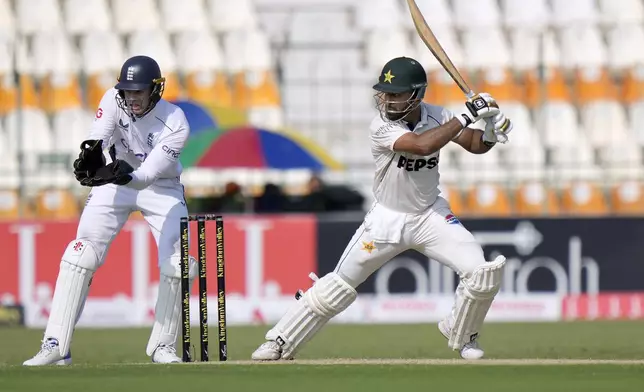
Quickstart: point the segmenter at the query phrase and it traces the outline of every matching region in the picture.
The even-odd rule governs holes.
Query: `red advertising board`
[[[644,292],[616,292],[614,293],[606,292],[596,295],[585,295],[567,296],[563,299],[562,308],[562,318],[565,320],[593,320],[640,319],[644,318]]]
[[[314,217],[306,215],[272,217],[226,217],[224,227],[227,295],[249,299],[292,296],[298,289],[310,287],[309,272],[316,272],[316,223]],[[41,307],[41,313],[46,313],[55,283],[62,253],[69,242],[75,238],[77,222],[24,221],[0,224],[0,247],[3,251],[3,272],[0,276],[0,301],[4,303],[16,302]],[[93,300],[114,302],[118,300],[133,301],[146,304],[148,313],[153,309],[158,275],[156,245],[145,220],[130,220],[114,240],[105,262],[96,274],[91,286],[88,304]],[[216,245],[214,222],[207,222],[207,250],[211,273],[207,274],[210,294],[214,294],[217,286],[214,260]],[[191,228],[191,255],[197,256],[196,222]],[[193,284],[193,295],[197,294],[197,285]]]

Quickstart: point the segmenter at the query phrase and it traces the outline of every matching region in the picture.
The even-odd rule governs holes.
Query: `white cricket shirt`
[[[136,170],[131,174],[133,178],[126,186],[136,189],[143,189],[160,179],[178,179],[183,169],[178,159],[190,132],[190,128],[183,111],[175,105],[161,99],[152,110],[143,117],[134,120],[117,105],[116,98],[118,91],[113,88],[105,93],[101,101],[89,134],[89,139],[95,140],[102,139],[104,148],[115,145],[117,159],[121,159],[129,163]]]
[[[439,106],[430,105],[423,102],[421,106],[421,119],[412,131],[404,120],[392,122],[385,122],[378,114],[370,124],[371,138],[371,147],[376,166],[373,189],[375,200],[387,208],[397,211],[409,213],[415,213],[424,211],[434,203],[440,192],[438,188],[440,175],[438,171],[439,157],[439,151],[427,156],[423,156],[407,153],[393,152],[393,146],[396,140],[407,132],[420,134],[444,124],[455,116],[449,110]]]

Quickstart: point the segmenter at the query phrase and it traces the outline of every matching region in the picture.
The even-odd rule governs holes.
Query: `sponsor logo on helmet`
[[[127,70],[126,79],[126,80],[131,81],[135,78],[134,77],[135,67],[133,66],[129,66]]]

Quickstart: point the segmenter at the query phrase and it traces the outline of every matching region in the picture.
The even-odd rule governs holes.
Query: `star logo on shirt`
[[[367,251],[370,255],[372,252],[372,251],[376,249],[375,244],[374,246],[374,241],[368,241],[370,242],[364,241],[362,241],[362,248],[361,250]]]

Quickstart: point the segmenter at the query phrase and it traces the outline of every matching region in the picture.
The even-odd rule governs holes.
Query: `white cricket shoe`
[[[182,359],[177,356],[175,348],[170,346],[161,345],[155,349],[152,355],[152,361],[155,363],[167,364],[172,363],[183,363]]]
[[[251,356],[252,360],[261,361],[275,361],[281,359],[282,350],[280,346],[277,342],[273,341],[267,341],[261,345],[253,352]]]
[[[57,339],[53,338],[45,338],[41,346],[41,350],[32,358],[23,362],[23,366],[36,366],[59,365],[71,365],[72,361],[71,356],[71,351],[64,357],[60,355],[59,348],[59,343]]]
[[[481,359],[484,355],[484,351],[479,345],[475,337],[471,341],[464,344],[460,351],[460,354],[463,359],[470,360],[476,360]],[[447,319],[442,319],[438,324],[438,328],[441,333],[448,341],[451,333],[451,327]]]

